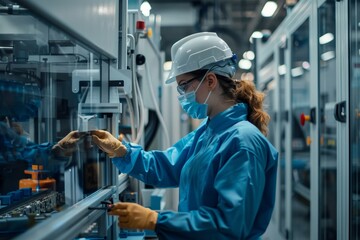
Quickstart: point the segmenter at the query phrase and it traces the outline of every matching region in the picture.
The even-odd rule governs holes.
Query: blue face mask
[[[198,103],[196,100],[196,93],[205,78],[206,74],[205,75],[199,84],[195,91],[192,91],[188,93],[178,96],[178,99],[184,111],[191,117],[195,119],[202,119],[207,117],[208,104],[206,104],[206,103],[209,98],[211,94],[211,90],[209,93],[204,103],[202,104]]]

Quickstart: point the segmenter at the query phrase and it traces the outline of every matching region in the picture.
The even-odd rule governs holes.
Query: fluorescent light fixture
[[[254,52],[252,51],[246,51],[245,53],[244,51],[243,58],[249,60],[254,60],[255,56]]]
[[[261,12],[261,15],[264,17],[269,17],[273,16],[273,15],[275,12],[277,8],[277,3],[273,1],[268,1],[264,6]]]
[[[144,16],[148,17],[150,14],[151,6],[148,1],[145,1],[141,4],[140,9],[141,11]]]
[[[280,65],[278,68],[278,73],[281,77],[281,75],[285,75],[286,73],[286,66],[284,65]]]
[[[304,71],[302,67],[298,67],[291,69],[291,76],[295,78],[295,77],[299,77],[299,76],[303,75]]]
[[[170,71],[172,66],[172,61],[166,61],[168,62],[164,62],[163,67],[164,71]]]
[[[5,49],[10,50],[14,48],[11,46],[0,46],[0,49]]]
[[[251,68],[252,64],[250,60],[245,59],[241,59],[238,64],[239,68],[247,70]]]
[[[310,68],[310,63],[306,61],[305,60],[302,64],[302,66],[305,70],[309,70]]]
[[[321,44],[325,44],[330,42],[333,41],[334,37],[335,36],[331,33],[327,33],[323,35],[319,38],[319,43]]]
[[[321,55],[321,59],[324,61],[328,61],[334,58],[335,58],[335,52],[333,51],[329,51],[327,52],[326,52],[322,54]]]

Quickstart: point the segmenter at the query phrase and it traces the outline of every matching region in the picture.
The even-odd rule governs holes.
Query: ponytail
[[[270,117],[268,113],[264,111],[263,107],[263,103],[265,96],[265,94],[257,90],[253,82],[248,80],[234,80],[221,76],[217,76],[219,80],[218,82],[224,91],[225,98],[226,97],[233,100],[238,103],[240,102],[248,104],[248,113],[247,120],[253,124],[266,136],[268,132],[268,126],[270,119]]]

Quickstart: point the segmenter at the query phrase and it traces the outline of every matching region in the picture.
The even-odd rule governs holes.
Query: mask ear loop
[[[211,90],[208,95],[203,104],[206,104],[212,92]]]
[[[200,82],[200,83],[194,92],[196,93],[203,81],[209,72],[217,67],[223,67],[227,65],[221,66],[216,65],[214,66],[213,66],[207,70],[203,78]],[[206,99],[203,104],[207,104],[206,103],[208,100],[212,92],[213,91],[210,91]]]
[[[204,80],[208,73],[212,68],[211,68],[207,70],[199,84],[195,90],[195,94],[199,88]]]

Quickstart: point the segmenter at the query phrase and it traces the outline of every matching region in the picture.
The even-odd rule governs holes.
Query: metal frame
[[[350,165],[349,161],[350,157],[349,148],[349,138],[350,134],[349,129],[349,114],[346,115],[346,123],[337,122],[337,143],[338,148],[337,155],[337,219],[337,239],[350,239],[350,224],[349,220],[350,216],[349,208],[350,200],[350,174]],[[336,102],[346,101],[346,109],[349,109],[349,75],[350,77],[349,70],[349,21],[348,17],[349,7],[349,0],[336,1],[336,57],[336,65],[338,70],[336,73],[337,90],[336,95]]]
[[[311,13],[309,21],[310,27],[309,31],[310,63],[311,68],[310,73],[311,78],[317,81],[310,81],[310,108],[316,108],[316,120],[315,124],[310,125],[311,144],[310,153],[310,221],[310,239],[318,239],[319,235],[319,189],[320,180],[319,179],[319,120],[320,113],[319,104],[319,68],[318,61],[319,57],[318,50],[319,41],[318,30],[318,8],[317,4],[312,4],[311,9]]]
[[[274,101],[275,105],[274,107],[274,111],[276,114],[275,132],[277,133],[281,133],[281,113],[282,109],[280,107],[280,93],[279,74],[275,74],[274,76],[274,80],[277,84],[276,85],[274,97]],[[280,187],[276,187],[276,200],[274,210],[274,218],[277,225],[281,224],[280,223],[281,212],[280,211],[280,203],[279,199],[281,198],[281,191]],[[274,59],[276,70],[277,72],[277,67],[279,63],[280,55],[280,50],[278,46],[274,52]],[[276,149],[280,149],[281,147],[281,134],[276,134],[275,138],[274,136],[275,141],[275,145]],[[281,182],[281,176],[279,173],[281,170],[281,164],[282,163],[278,164],[277,185],[280,186]],[[280,150],[279,152],[279,159],[281,159]]]
[[[292,134],[292,126],[293,122],[291,116],[292,116],[291,99],[292,94],[291,83],[291,75],[290,77],[291,69],[290,65],[291,61],[291,56],[292,48],[291,44],[290,44],[292,40],[291,35],[287,33],[288,47],[285,51],[285,62],[286,66],[285,83],[285,112],[287,112],[287,116],[288,121],[287,121],[285,129],[286,133],[285,138],[286,138],[285,145],[285,219],[286,239],[292,239],[292,187],[293,183],[292,178],[292,161],[291,163],[292,155],[291,148],[292,148],[291,144]]]

